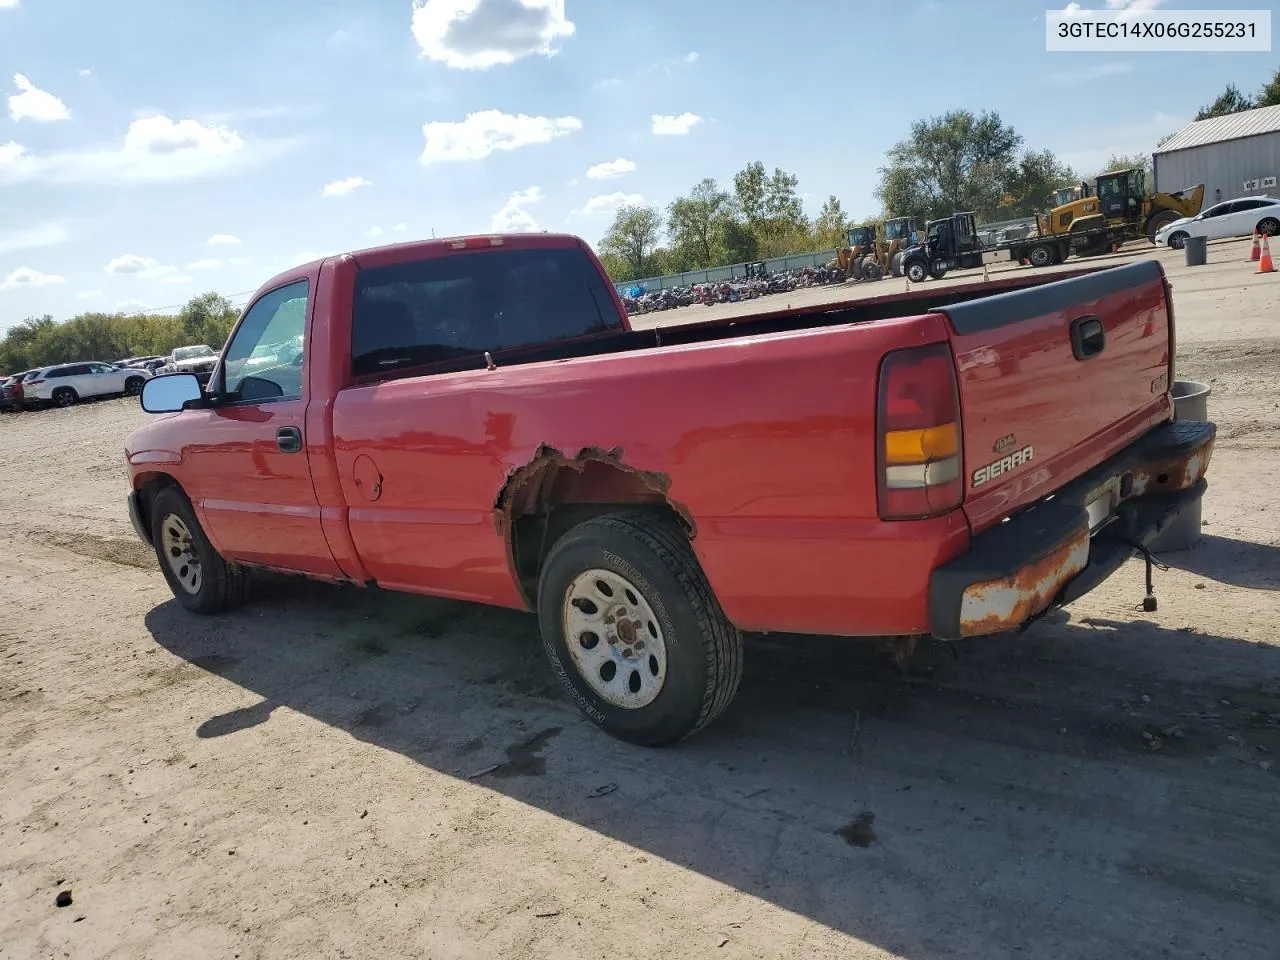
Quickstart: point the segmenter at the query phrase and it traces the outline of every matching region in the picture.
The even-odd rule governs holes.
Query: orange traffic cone
[[[1260,250],[1259,235],[1256,229],[1253,233],[1251,253],[1249,258],[1250,262],[1257,262],[1260,257]]]
[[[1261,242],[1261,253],[1258,268],[1256,274],[1276,272],[1272,259],[1267,235],[1262,235]]]

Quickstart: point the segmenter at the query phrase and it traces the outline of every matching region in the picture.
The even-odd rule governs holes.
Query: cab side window
[[[309,282],[302,280],[269,292],[261,297],[249,308],[224,353],[222,375],[222,390],[232,402],[261,402],[302,398],[303,366],[305,328]]]

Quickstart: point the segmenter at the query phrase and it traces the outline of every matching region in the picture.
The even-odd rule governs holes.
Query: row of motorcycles
[[[707,306],[724,303],[734,303],[808,287],[845,282],[846,272],[835,265],[819,265],[737,280],[704,283],[649,292],[641,287],[634,287],[622,294],[621,298],[628,315],[643,314],[699,304]]]

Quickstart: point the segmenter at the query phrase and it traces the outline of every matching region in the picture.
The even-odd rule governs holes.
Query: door
[[[101,396],[123,392],[123,377],[120,371],[111,365],[100,363],[93,363],[88,365],[89,373],[84,379],[87,390],[92,392],[81,394],[87,396]]]
[[[1229,202],[1215,205],[1204,212],[1197,221],[1191,225],[1195,227],[1194,235],[1203,236],[1209,239],[1218,239],[1225,235],[1224,231],[1229,230],[1227,215],[1231,206]]]
[[[1266,205],[1266,201],[1260,199],[1252,198],[1233,201],[1230,205],[1230,209],[1228,214],[1222,218],[1225,232],[1223,236],[1237,237],[1251,235],[1258,219],[1257,212],[1261,207]]]
[[[183,415],[193,421],[191,436],[199,439],[184,448],[196,489],[192,492],[201,509],[203,523],[221,554],[230,560],[272,566],[323,577],[341,577],[322,531],[319,505],[311,482],[304,433],[306,399],[305,351],[264,364],[259,347],[304,335],[308,310],[309,280],[299,280],[266,293],[249,307],[232,336],[208,386],[213,406]]]

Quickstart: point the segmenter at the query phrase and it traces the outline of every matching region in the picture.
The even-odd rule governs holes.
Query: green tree
[[[887,163],[879,169],[880,183],[876,193],[890,216],[922,216],[929,220],[960,211],[975,211],[981,219],[993,219],[1016,169],[1017,153],[1023,138],[1001,120],[997,111],[988,111],[977,115],[967,110],[956,110],[912,124],[910,137],[894,145],[886,154]]]
[[[1134,155],[1112,155],[1099,173],[1104,173],[1131,169],[1136,168],[1144,170],[1148,181],[1148,188],[1152,187],[1153,167],[1151,154],[1136,154]]]
[[[678,198],[668,206],[667,223],[673,249],[679,252],[688,265],[686,269],[711,266],[721,261],[724,253],[723,235],[725,223],[734,217],[733,199],[729,193],[721,189],[713,178],[706,178],[695,185],[687,196]]]
[[[208,292],[190,300],[180,313],[179,317],[184,333],[191,344],[205,343],[218,349],[225,342],[238,316],[238,312],[227,298],[214,292]]]
[[[1078,182],[1080,178],[1069,166],[1063,163],[1049,150],[1035,152],[1027,152],[1020,159],[1008,182],[1000,206],[1001,217],[1009,219],[1032,216],[1048,208],[1050,194],[1057,189]]]
[[[662,216],[655,207],[641,205],[624,205],[618,209],[614,221],[601,241],[600,248],[603,253],[613,255],[624,261],[634,277],[644,276],[651,265],[651,258],[656,249],[663,225]]]
[[[1228,84],[1226,88],[1211,104],[1201,107],[1195,117],[1196,121],[1227,115],[1255,108],[1255,103],[1251,98],[1243,93],[1233,84]]]
[[[1271,80],[1261,88],[1254,101],[1255,107],[1273,106],[1280,105],[1280,69],[1277,69]]]
[[[734,176],[735,196],[747,228],[754,236],[757,255],[764,257],[780,256],[807,245],[809,225],[803,211],[803,204],[797,192],[799,178],[777,167],[771,175],[767,175],[763,163],[755,160]]]
[[[818,248],[843,246],[847,241],[847,231],[850,225],[850,218],[844,210],[840,201],[835,195],[829,195],[813,224],[812,239],[812,246]]]

